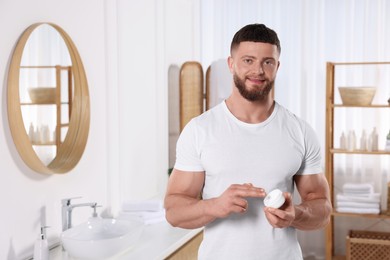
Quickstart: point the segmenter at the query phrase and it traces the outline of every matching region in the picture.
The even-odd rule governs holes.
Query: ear
[[[230,55],[227,60],[228,65],[229,69],[232,74],[234,73],[234,61],[232,57]]]

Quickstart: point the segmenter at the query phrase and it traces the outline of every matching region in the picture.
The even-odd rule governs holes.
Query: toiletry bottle
[[[44,143],[50,142],[50,130],[48,126],[49,125],[45,125],[41,126],[41,141]]]
[[[34,133],[34,142],[37,143],[41,143],[41,139],[40,128],[37,126]]]
[[[48,260],[49,258],[49,251],[48,242],[45,235],[45,229],[49,227],[48,226],[44,226],[42,227],[41,228],[41,232],[38,239],[36,241],[34,247],[34,254],[33,259],[36,260]]]
[[[31,121],[29,128],[29,133],[28,133],[30,141],[33,142],[34,140],[35,130],[32,122]]]
[[[41,125],[39,131],[40,129],[39,133],[40,139],[39,138],[40,142],[41,143],[45,144],[47,142],[46,137],[46,130],[45,125]]]
[[[390,151],[390,130],[386,138],[385,150],[388,151]]]
[[[371,152],[372,150],[372,142],[373,142],[372,138],[372,134],[369,134],[367,140],[367,151]]]
[[[376,127],[374,127],[372,133],[372,151],[377,151],[378,149],[378,135],[376,129]]]
[[[349,130],[348,137],[348,150],[350,151],[354,151],[356,148],[356,135],[354,131],[352,129],[350,132]]]
[[[347,145],[347,140],[345,135],[343,131],[340,137],[340,149],[345,150],[346,150],[348,146]]]
[[[360,139],[360,150],[365,151],[367,150],[367,137],[366,132],[367,131],[363,130],[362,135]]]

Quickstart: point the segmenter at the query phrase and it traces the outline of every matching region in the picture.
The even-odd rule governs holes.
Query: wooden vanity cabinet
[[[203,239],[203,232],[199,233],[169,256],[165,259],[168,260],[197,260],[198,258],[198,250],[201,243]]]

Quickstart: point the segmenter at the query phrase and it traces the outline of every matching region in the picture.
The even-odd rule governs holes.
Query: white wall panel
[[[47,233],[51,242],[58,241],[58,236],[61,229],[60,199],[67,197],[83,196],[82,201],[96,201],[105,206],[106,202],[106,120],[105,113],[106,107],[105,94],[104,19],[104,10],[103,1],[89,0],[82,1],[72,0],[67,1],[23,0],[1,0],[0,5],[0,32],[2,36],[0,43],[0,84],[1,88],[0,141],[0,171],[1,175],[0,188],[0,203],[1,207],[0,226],[1,230],[0,243],[0,259],[21,259],[32,255],[33,244],[38,235],[41,223],[51,226]],[[78,49],[85,68],[90,90],[91,102],[91,126],[88,142],[83,157],[74,170],[64,175],[44,175],[36,173],[27,168],[19,156],[13,143],[8,124],[6,94],[6,82],[8,66],[13,48],[22,32],[30,25],[37,22],[52,22],[59,25],[70,35]],[[76,209],[74,213],[76,224],[91,214],[90,209]]]
[[[31,1],[25,0],[0,0],[0,32],[2,36],[0,43],[1,124],[0,131],[0,171],[3,179],[0,183],[0,203],[2,210],[0,226],[2,231],[0,238],[0,259],[22,259],[32,255],[34,242],[37,236],[41,223],[52,226],[47,232],[51,243],[58,241],[58,236],[61,231],[60,199],[67,197],[83,196],[82,202],[96,201],[104,207],[108,207],[114,214],[120,207],[120,201],[125,199],[146,198],[163,195],[167,183],[168,155],[168,99],[167,82],[168,68],[170,64],[180,65],[187,60],[200,60],[199,21],[199,2],[192,0],[148,0],[144,1],[106,0]],[[42,175],[31,171],[21,160],[13,144],[8,125],[6,105],[6,75],[12,50],[19,36],[30,24],[43,21],[55,23],[62,27],[73,39],[81,55],[88,79],[91,99],[91,126],[86,150],[80,162],[74,170],[64,175]],[[86,219],[90,213],[90,209],[75,209],[74,220],[76,224]]]

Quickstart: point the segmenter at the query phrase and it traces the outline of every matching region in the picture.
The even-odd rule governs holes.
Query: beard
[[[243,97],[247,100],[252,102],[257,101],[263,102],[263,101],[267,100],[268,95],[272,89],[274,85],[274,81],[267,81],[262,89],[257,89],[251,90],[247,89],[246,85],[245,84],[245,80],[240,79],[237,74],[234,74],[233,77],[234,83],[241,95]]]

